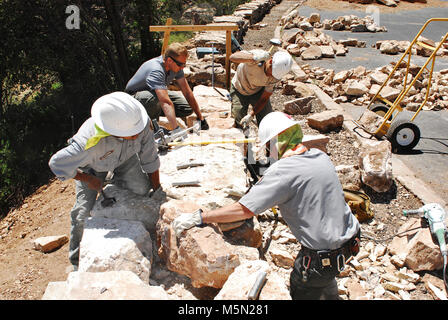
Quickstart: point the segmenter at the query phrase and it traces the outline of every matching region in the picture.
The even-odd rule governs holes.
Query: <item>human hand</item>
[[[183,231],[187,230],[195,226],[198,226],[202,224],[202,211],[203,210],[199,209],[198,210],[192,213],[182,213],[174,220],[173,221],[171,225],[176,235],[176,237],[179,237]]]
[[[248,128],[250,123],[253,119],[254,117],[250,114],[249,114],[244,117],[243,118],[240,122],[241,127],[244,129]]]
[[[256,49],[249,51],[252,53],[253,59],[254,61],[259,62],[268,60],[270,57],[269,52],[263,50],[257,49]]]

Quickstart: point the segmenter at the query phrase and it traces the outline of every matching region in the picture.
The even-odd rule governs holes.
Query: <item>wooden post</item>
[[[230,74],[231,76],[230,69],[230,58],[229,60],[231,53],[231,32],[233,31],[227,30],[226,33],[226,56],[225,60],[226,80],[226,84],[227,90],[230,90]]]
[[[164,34],[163,44],[161,54],[163,55],[168,45],[170,36],[170,29],[169,29],[165,31]],[[167,26],[173,25],[172,24],[172,18],[167,18],[166,25]]]
[[[150,32],[164,32],[164,40],[162,50],[162,54],[164,53],[167,46],[168,46],[169,36],[171,31],[191,31],[195,32],[202,31],[226,31],[226,57],[225,61],[226,79],[226,85],[228,90],[230,90],[230,60],[229,58],[231,54],[231,32],[234,30],[238,30],[238,26],[236,24],[226,23],[210,25],[172,25],[172,19],[168,18],[165,26],[150,26],[149,28]]]

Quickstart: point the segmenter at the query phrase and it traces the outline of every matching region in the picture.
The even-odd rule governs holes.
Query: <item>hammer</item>
[[[112,206],[116,201],[117,200],[113,197],[109,197],[105,195],[103,188],[101,191],[101,195],[102,195],[104,199],[101,202],[101,204],[103,208]]]

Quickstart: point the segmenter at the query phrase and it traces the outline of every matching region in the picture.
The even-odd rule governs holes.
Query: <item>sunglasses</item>
[[[171,56],[168,57],[170,58],[175,62],[177,66],[184,68],[186,65],[186,63],[182,63],[178,61]]]

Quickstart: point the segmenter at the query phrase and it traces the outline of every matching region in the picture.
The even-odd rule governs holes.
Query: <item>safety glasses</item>
[[[171,56],[168,57],[171,58],[176,64],[178,66],[182,68],[184,68],[186,65],[186,63],[182,63],[178,61]]]

